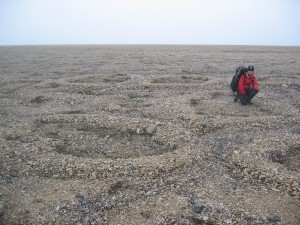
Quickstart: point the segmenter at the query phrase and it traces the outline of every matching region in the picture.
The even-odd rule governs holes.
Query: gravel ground
[[[277,224],[300,225],[300,113],[300,47],[196,46],[97,46],[38,46],[0,47],[0,224],[196,224]],[[261,90],[253,100],[254,105],[244,106],[234,102],[229,86],[234,70],[245,59],[247,64],[253,64]]]

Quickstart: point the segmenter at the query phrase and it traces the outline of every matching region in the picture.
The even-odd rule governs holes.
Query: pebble
[[[156,130],[156,126],[154,125],[147,127],[146,131],[150,134],[154,134],[155,130]]]
[[[32,161],[27,161],[28,166],[29,165],[33,165],[35,163]]]
[[[196,203],[193,210],[195,211],[193,212],[200,213],[205,209],[205,205],[204,205],[201,203]]]
[[[294,180],[293,179],[289,179],[288,181],[288,185],[292,185],[294,182]]]
[[[224,221],[226,224],[231,224],[232,223],[232,219],[228,219]]]
[[[280,222],[281,220],[281,218],[277,215],[270,215],[272,216],[268,216],[267,219],[269,222]]]
[[[280,192],[280,190],[275,188],[272,188],[270,189],[276,192]]]
[[[68,172],[68,173],[70,177],[73,176],[74,173],[72,169],[71,168]]]
[[[149,191],[144,195],[149,196],[153,195],[153,192],[151,191]]]
[[[96,179],[97,178],[96,173],[97,172],[93,172],[90,177],[90,179]]]

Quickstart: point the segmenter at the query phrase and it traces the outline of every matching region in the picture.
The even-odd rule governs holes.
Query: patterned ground
[[[300,174],[300,72],[300,47],[190,46],[22,46],[16,47],[0,47],[0,204],[0,224],[204,224],[299,224]],[[244,60],[254,66],[260,89],[251,106],[243,106],[234,102],[228,86],[235,69]]]

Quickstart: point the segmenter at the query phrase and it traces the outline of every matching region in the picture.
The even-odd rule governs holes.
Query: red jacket
[[[254,88],[252,89],[258,90],[259,86],[255,76],[251,76],[247,75],[249,76],[242,75],[239,80],[238,89],[240,94],[244,94],[247,92],[245,91],[249,89],[250,88]]]

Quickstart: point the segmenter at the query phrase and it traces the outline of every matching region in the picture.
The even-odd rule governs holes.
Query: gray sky
[[[218,44],[241,45],[300,45],[300,0],[0,0],[0,45],[49,44]]]

